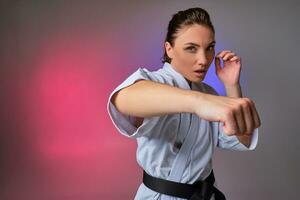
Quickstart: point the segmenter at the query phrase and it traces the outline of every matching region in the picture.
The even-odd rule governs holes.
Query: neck
[[[190,87],[191,88],[192,88],[191,84],[192,86],[192,82],[185,78],[188,83]]]
[[[180,73],[177,69],[174,63],[172,63],[172,60],[169,64],[174,67],[172,68],[179,73]],[[191,89],[192,87],[192,85],[191,87],[192,83],[193,82],[189,81],[186,77],[185,79],[188,83]]]

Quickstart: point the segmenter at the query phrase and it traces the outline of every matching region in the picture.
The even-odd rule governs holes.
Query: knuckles
[[[228,128],[227,135],[252,135],[255,128],[256,128],[260,125],[260,121],[258,125],[256,124],[245,124],[239,124],[238,126],[237,122],[236,117],[241,117],[244,115],[249,115],[253,106],[255,106],[253,101],[251,99],[247,98],[240,98],[233,101],[235,102],[223,110],[224,112],[224,117],[226,122],[230,124]]]

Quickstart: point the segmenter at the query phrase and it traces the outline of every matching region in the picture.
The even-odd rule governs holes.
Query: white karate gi
[[[192,83],[192,89],[183,76],[173,68],[171,64],[165,62],[162,68],[155,71],[150,71],[145,68],[139,68],[117,87],[114,90],[110,95],[107,105],[109,115],[116,129],[122,134],[128,137],[137,139],[137,162],[146,172],[152,176],[184,183],[193,183],[198,180],[203,180],[209,175],[212,169],[212,157],[215,147],[241,151],[251,150],[255,149],[258,139],[258,129],[254,130],[249,149],[239,141],[236,136],[228,136],[223,133],[222,123],[218,122],[212,122],[199,118],[197,115],[189,113],[181,113],[144,118],[143,124],[138,129],[134,126],[131,116],[127,116],[119,112],[111,102],[111,98],[113,94],[141,79],[149,80],[166,84],[189,90],[193,90],[218,95],[214,89],[205,83]],[[134,200],[151,200],[155,199],[168,200],[177,200],[182,199],[158,193],[151,190],[141,183]],[[185,147],[188,151],[182,154],[180,158],[177,157],[179,151],[183,146],[183,142],[188,132],[192,135],[186,142]],[[214,194],[211,199],[214,200]],[[214,186],[217,187],[216,181]]]

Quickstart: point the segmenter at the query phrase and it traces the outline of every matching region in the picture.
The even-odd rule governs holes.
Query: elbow
[[[143,90],[143,85],[141,86],[139,85],[144,83],[146,80],[141,79],[136,81],[135,82],[135,83],[123,88],[112,95],[111,100],[112,104],[115,106],[118,111],[125,115],[135,115],[137,111],[138,107],[137,109],[138,106],[136,105],[137,101],[135,100],[137,95],[137,91]]]
[[[111,102],[120,113],[125,114],[126,114],[125,104],[124,106],[123,101],[123,95],[124,97],[123,93],[120,92],[123,90],[119,90],[121,91],[117,91],[116,94],[115,92],[111,98]]]
[[[125,88],[124,88],[116,92],[112,95],[111,100],[112,103],[119,112],[125,115],[134,115],[135,107],[136,106],[132,106],[135,104],[134,98],[135,100],[135,95],[130,88],[132,87],[130,86]]]
[[[250,147],[251,141],[251,136],[245,135],[241,136],[237,136],[238,139],[240,143],[241,143],[248,148]]]

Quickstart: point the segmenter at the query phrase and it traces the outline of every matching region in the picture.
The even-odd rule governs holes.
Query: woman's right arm
[[[124,88],[116,93],[112,97],[112,102],[119,111],[124,114],[133,116],[142,117],[149,117],[168,114],[179,113],[185,112],[186,113],[194,113],[194,108],[193,103],[195,100],[197,92],[183,89],[175,87],[165,84],[147,80],[139,80],[128,87]]]
[[[183,89],[175,87],[169,85],[147,80],[139,80],[133,84],[119,91],[112,96],[112,102],[121,113],[142,118],[168,114],[181,113],[192,113],[196,114],[200,117],[209,121],[219,121],[224,122],[224,132],[229,135],[236,135],[251,134],[255,128],[260,127],[260,121],[253,102],[247,98],[239,98],[219,96],[204,93],[196,91]],[[253,120],[253,127],[247,128],[249,132],[245,133],[240,127],[245,127],[245,121],[236,119],[249,119]]]

